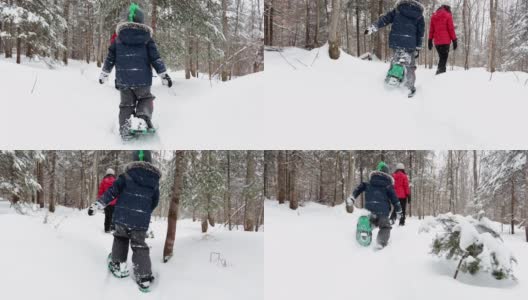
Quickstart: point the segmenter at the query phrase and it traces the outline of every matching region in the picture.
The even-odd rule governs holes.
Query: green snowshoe
[[[107,258],[107,263],[109,271],[113,274],[114,277],[119,278],[124,278],[129,276],[129,272],[127,268],[126,269],[126,263],[124,263],[125,266],[121,266],[122,264],[113,262],[111,258],[111,253],[110,253]]]
[[[371,244],[372,240],[372,227],[369,216],[360,216],[357,223],[356,239],[361,246],[367,247]]]
[[[400,63],[392,64],[385,81],[387,85],[392,86],[398,86],[403,82],[405,75],[405,69],[404,65]]]
[[[141,130],[131,129],[129,130],[130,134],[134,136],[138,136],[151,135],[156,133],[156,129],[154,128],[146,128]]]

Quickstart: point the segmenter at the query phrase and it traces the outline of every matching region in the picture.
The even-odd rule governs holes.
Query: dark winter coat
[[[116,30],[117,37],[111,45],[103,67],[104,72],[110,73],[113,67],[116,66],[116,85],[118,89],[152,86],[152,66],[158,74],[166,72],[166,67],[161,59],[155,43],[152,38],[152,30],[149,26],[138,23],[125,22],[118,25]]]
[[[457,37],[455,31],[452,14],[445,8],[441,8],[435,12],[431,18],[430,25],[429,39],[433,40],[435,45],[450,45],[452,41],[457,40]]]
[[[409,197],[410,195],[410,190],[409,181],[407,176],[404,171],[399,170],[393,174],[394,182],[394,187],[396,194],[399,199],[405,199]]]
[[[422,47],[425,28],[425,23],[423,15],[424,7],[416,0],[400,0],[397,4],[395,8],[382,17],[374,24],[378,29],[386,26],[392,24],[391,31],[389,37],[389,47],[392,49],[397,49],[414,50]]]
[[[112,186],[116,179],[115,176],[111,175],[106,175],[100,183],[97,196],[99,198]],[[116,204],[117,200],[117,197],[107,204],[110,206],[114,206]]]
[[[378,171],[374,171],[370,173],[369,182],[362,182],[353,192],[353,197],[357,198],[361,193],[365,192],[365,208],[374,214],[385,217],[389,217],[391,210],[391,203],[394,207],[396,212],[401,212],[402,210],[400,202],[393,187],[394,181],[390,174]]]
[[[112,223],[123,225],[130,229],[137,230],[147,230],[149,226],[152,211],[157,207],[159,200],[159,182],[161,175],[160,171],[153,165],[147,162],[138,162],[129,163],[124,173],[120,175],[114,184],[97,200],[105,205],[118,196],[120,200],[116,203]]]

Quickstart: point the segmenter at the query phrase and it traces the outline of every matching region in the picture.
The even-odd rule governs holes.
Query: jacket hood
[[[452,15],[452,13],[443,7],[440,7],[434,14],[434,15],[441,16],[445,16]]]
[[[137,23],[131,22],[122,22],[117,25],[116,30],[117,35],[120,41],[125,44],[134,45],[141,44],[145,44],[152,38],[153,32],[152,28],[144,24]]]
[[[422,17],[423,17],[423,13],[425,9],[424,7],[419,1],[415,0],[399,0],[396,5],[397,10],[403,15],[409,18],[414,19],[418,19]]]
[[[379,171],[372,171],[369,175],[369,181],[371,185],[378,186],[386,186],[390,184],[393,185],[394,183],[394,178],[389,174]]]
[[[133,181],[139,185],[148,187],[155,188],[159,186],[159,181],[161,177],[161,173],[159,169],[150,163],[141,161],[137,161],[131,163],[126,166],[125,172],[128,176],[132,178]]]

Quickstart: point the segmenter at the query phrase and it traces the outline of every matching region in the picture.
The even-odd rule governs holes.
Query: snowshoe
[[[151,275],[152,276],[145,277],[137,280],[136,282],[140,291],[146,293],[151,291],[152,282],[153,282],[155,278]]]
[[[372,241],[372,227],[369,216],[362,216],[358,218],[356,234],[356,239],[360,245],[366,247],[370,245]]]
[[[111,253],[110,253],[107,258],[108,268],[111,273],[117,278],[124,278],[129,276],[129,272],[126,266],[126,263],[123,263],[113,262],[111,257]]]
[[[150,135],[156,133],[156,129],[153,125],[151,120],[147,117],[146,116],[142,116],[136,117],[132,116],[129,120],[130,125],[129,128],[129,134],[130,134],[135,137],[137,136],[146,135]]]
[[[405,76],[405,68],[403,64],[401,63],[394,63],[396,64],[392,64],[390,69],[385,80],[385,83],[389,86],[393,87],[397,87],[401,85],[404,80]]]

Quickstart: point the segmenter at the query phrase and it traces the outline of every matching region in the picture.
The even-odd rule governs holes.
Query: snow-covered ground
[[[434,76],[435,71],[420,67],[417,72],[417,96],[409,100],[404,90],[385,90],[383,81],[388,67],[387,63],[363,61],[343,53],[338,61],[328,59],[326,47],[309,51],[288,47],[281,52],[265,51],[265,71],[242,77],[227,83],[211,82],[206,78],[185,80],[182,72],[171,72],[175,82],[172,89],[161,86],[159,78],[154,78],[153,94],[156,95],[154,121],[159,127],[158,138],[122,145],[117,133],[119,94],[113,87],[113,73],[108,83],[101,87],[97,81],[100,70],[92,64],[72,60],[69,66],[49,70],[44,63],[26,63],[17,66],[13,61],[0,60],[0,106],[7,111],[0,120],[0,148],[55,149],[105,149],[146,147],[172,149],[287,149],[367,149],[380,148],[403,149],[496,149],[525,148],[526,142],[518,136],[524,136],[528,121],[526,117],[528,88],[528,74],[516,72],[490,74],[481,69],[451,71],[440,76]]]
[[[376,252],[373,247],[363,248],[355,241],[355,227],[360,210],[356,210],[353,214],[347,214],[343,206],[333,208],[310,203],[296,211],[290,210],[287,205],[280,205],[275,201],[266,201],[265,271],[266,297],[273,300],[300,299],[306,300],[317,299],[348,300],[353,298],[366,299],[420,300],[471,299],[488,300],[501,299],[521,300],[528,294],[528,245],[524,238],[524,231],[514,235],[504,234],[503,239],[519,261],[514,273],[518,281],[498,281],[485,274],[474,276],[460,273],[457,280],[452,279],[457,262],[447,262],[429,254],[434,233],[418,233],[421,221],[412,217],[404,227],[394,226],[388,247]]]
[[[263,233],[230,232],[222,228],[214,228],[204,236],[200,231],[200,224],[185,220],[178,221],[174,255],[168,263],[162,263],[162,253],[166,231],[166,220],[153,221],[154,239],[147,239],[147,243],[151,246],[151,256],[154,272],[159,275],[152,291],[148,294],[141,293],[131,278],[117,279],[110,274],[106,266],[106,257],[111,250],[112,236],[103,232],[103,214],[90,217],[85,212],[59,207],[54,215],[49,215],[44,225],[45,212],[33,212],[28,216],[17,214],[8,207],[7,201],[0,201],[0,223],[2,242],[0,247],[1,293],[3,299],[167,299],[189,299],[197,300],[210,299],[229,300],[264,299],[263,283],[264,239]],[[226,267],[218,262],[217,254],[212,256],[214,261],[210,262],[210,255],[215,252],[219,253],[226,263]],[[129,269],[132,270],[130,252],[129,253]]]

